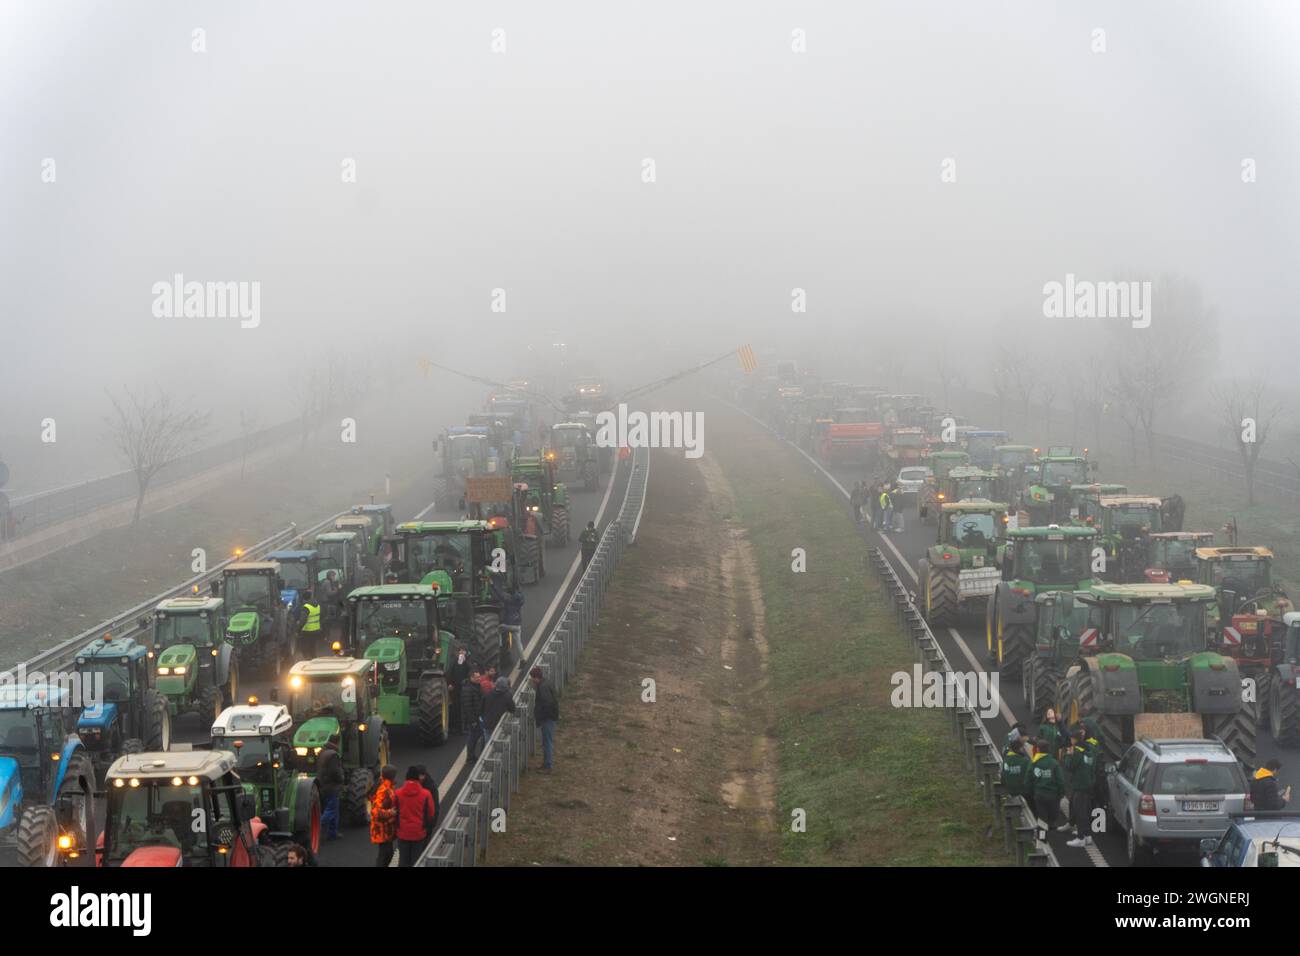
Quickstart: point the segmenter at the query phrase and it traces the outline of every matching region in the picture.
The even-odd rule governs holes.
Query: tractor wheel
[[[224,687],[224,691],[223,695],[226,706],[233,706],[238,700],[238,665],[236,660],[232,658],[229,663],[227,684]]]
[[[958,602],[958,571],[951,569],[934,569],[926,565],[926,587],[925,598],[926,618],[932,626],[948,626],[956,621]]]
[[[989,668],[995,666],[997,661],[996,650],[997,604],[997,596],[995,592],[989,599],[986,609],[985,619],[986,647],[985,661]]]
[[[1031,654],[1024,662],[1022,669],[1022,687],[1031,718],[1036,721],[1040,721],[1044,712],[1050,707],[1054,707],[1056,703],[1057,683],[1055,676],[1050,669],[1043,666],[1036,656]]]
[[[1090,715],[1094,718],[1102,731],[1102,744],[1109,760],[1116,763],[1121,760],[1126,744],[1123,718],[1117,715],[1107,715],[1096,712],[1095,691],[1092,675],[1087,669],[1081,669],[1070,677],[1064,703],[1068,704],[1068,709],[1057,714],[1068,729]]]
[[[209,730],[219,716],[223,709],[223,689],[219,687],[211,687],[204,690],[199,697],[197,711],[200,722],[204,730]]]
[[[1001,681],[1014,681],[1020,678],[1023,662],[1034,650],[1033,634],[1030,628],[1023,624],[1003,625],[998,647],[998,667]]]
[[[134,754],[144,752],[146,749],[144,741],[139,738],[131,738],[124,741],[119,754]]]
[[[164,752],[169,749],[171,735],[170,716],[165,698],[155,690],[146,690],[143,700],[143,742],[146,750]]]
[[[1241,708],[1234,714],[1203,715],[1203,724],[1205,737],[1219,736],[1240,762],[1248,766],[1254,766],[1257,752],[1258,718],[1258,706],[1256,702],[1242,702]]]
[[[262,867],[285,868],[289,866],[288,860],[289,848],[287,843],[279,843],[275,844],[263,844],[256,847],[257,866]]]
[[[551,534],[547,543],[553,546],[560,547],[566,546],[569,541],[569,514],[566,506],[556,505],[552,511]]]
[[[475,613],[473,641],[473,655],[479,666],[485,668],[498,662],[500,647],[500,618],[496,611],[482,611]]]
[[[524,539],[520,549],[520,564],[524,567],[531,567],[533,571],[533,579],[527,583],[539,583],[542,576],[541,565],[541,555],[544,551],[538,538]]]
[[[1269,697],[1270,724],[1273,737],[1279,746],[1290,748],[1300,746],[1300,692],[1295,685],[1295,680],[1284,681],[1275,672],[1271,677]]]
[[[428,745],[439,745],[446,741],[449,732],[447,691],[444,679],[440,677],[424,680],[418,689],[415,705],[415,721],[417,732],[422,742]]]
[[[300,782],[299,786],[307,785],[305,793],[299,793],[296,802],[293,824],[293,841],[306,848],[314,855],[319,852],[322,832],[321,823],[322,807],[317,783],[313,780]]]
[[[374,777],[368,768],[358,768],[349,775],[340,798],[340,808],[343,821],[349,826],[363,826],[369,822],[369,799]]]
[[[17,860],[19,866],[49,868],[58,865],[58,823],[54,809],[49,806],[32,806],[23,811],[17,833]]]

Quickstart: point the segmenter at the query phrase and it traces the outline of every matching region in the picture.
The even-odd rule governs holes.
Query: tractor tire
[[[548,544],[555,547],[565,547],[569,542],[569,514],[566,506],[555,506],[552,511],[551,533],[548,539]]]
[[[1067,729],[1091,715],[1102,731],[1102,745],[1110,762],[1119,763],[1127,746],[1124,722],[1121,716],[1100,714],[1096,711],[1095,690],[1091,674],[1088,670],[1082,669],[1069,678],[1065,698],[1062,702],[1068,709],[1058,712],[1058,717],[1064,722]]]
[[[57,842],[59,827],[54,809],[50,806],[32,806],[24,810],[18,827],[16,841],[18,866],[49,868],[59,865]]]
[[[1031,718],[1036,721],[1041,721],[1043,713],[1050,707],[1055,708],[1058,687],[1056,675],[1048,668],[1042,665],[1036,656],[1031,654],[1024,662],[1022,670],[1022,687]]]
[[[986,645],[985,652],[985,663],[990,669],[996,665],[997,661],[996,650],[997,606],[997,596],[996,593],[990,596],[986,609],[985,618]]]
[[[926,564],[925,615],[928,622],[935,627],[945,627],[955,623],[958,609],[958,573],[951,569],[933,569]]]
[[[322,808],[318,784],[312,780],[300,782],[299,787],[307,785],[306,793],[299,794],[293,822],[293,840],[314,855],[319,852],[322,832],[321,821]]]
[[[1032,630],[1025,624],[1003,625],[998,651],[998,667],[1001,681],[1005,682],[1009,681],[1014,682],[1021,678],[1023,664],[1027,657],[1034,652],[1034,642]]]
[[[233,706],[238,700],[238,665],[236,660],[232,658],[229,664],[227,681],[223,688],[223,698],[226,706]]]
[[[1300,692],[1295,685],[1294,680],[1284,681],[1275,672],[1271,677],[1269,696],[1270,725],[1273,738],[1279,746],[1290,748],[1300,747]]]
[[[141,753],[146,751],[145,743],[139,738],[131,738],[124,741],[120,751],[121,755]]]
[[[224,697],[223,688],[217,687],[212,687],[204,690],[199,697],[197,711],[200,723],[204,731],[209,730],[224,708]]]
[[[1241,763],[1251,767],[1255,766],[1257,750],[1258,724],[1258,706],[1256,702],[1244,702],[1236,714],[1206,715],[1202,717],[1205,737],[1219,736]]]
[[[532,567],[533,579],[525,582],[527,584],[536,584],[541,582],[542,572],[541,556],[544,550],[539,540],[535,538],[523,540],[520,549],[520,559],[519,563],[521,567]]]
[[[164,696],[154,690],[146,690],[143,699],[143,747],[149,751],[165,752],[170,749],[171,735],[170,713]]]
[[[475,660],[482,669],[498,663],[500,650],[500,618],[496,611],[480,611],[475,614],[472,652]]]
[[[256,853],[257,867],[285,868],[289,867],[288,858],[289,848],[287,843],[278,843],[276,844],[263,844],[256,847]]]
[[[422,681],[418,690],[415,703],[415,721],[416,729],[422,743],[433,746],[440,745],[446,741],[450,730],[448,714],[447,690],[444,678],[436,677]]]
[[[369,798],[374,779],[371,771],[365,767],[354,770],[348,777],[343,791],[340,795],[340,811],[344,825],[351,826],[363,826],[369,823]]]

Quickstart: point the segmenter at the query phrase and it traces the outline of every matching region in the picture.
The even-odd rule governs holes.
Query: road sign
[[[511,501],[513,493],[513,485],[510,476],[479,476],[466,478],[466,489],[465,500],[469,503],[486,503]]]
[[[744,345],[738,351],[742,368],[745,373],[752,373],[757,369],[758,363],[754,351],[750,345]]]

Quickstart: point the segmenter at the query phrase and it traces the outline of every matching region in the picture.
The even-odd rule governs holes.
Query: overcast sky
[[[831,363],[929,320],[985,329],[1007,314],[1042,323],[1042,285],[1071,272],[1092,279],[1177,273],[1196,281],[1237,347],[1277,368],[1297,349],[1297,208],[1300,6],[1294,3],[657,3],[3,2],[0,12],[0,457],[31,455],[41,417],[58,416],[80,444],[59,450],[70,481],[98,456],[104,388],[161,385],[216,411],[216,425],[229,429],[249,395],[293,414],[290,380],[310,373],[322,349],[370,349],[395,378],[415,376],[418,355],[443,355],[480,374],[516,375],[522,347],[564,340],[626,385],[739,345],[800,348]],[[180,272],[187,280],[260,282],[260,325],[245,330],[235,318],[155,317],[153,285]],[[808,312],[791,314],[791,289],[806,289]],[[491,312],[494,288],[506,289],[506,314]],[[1256,162],[1257,182],[1242,183],[1242,160]],[[945,159],[955,161],[956,182],[940,181]],[[193,52],[193,30],[203,29],[206,52]],[[344,161],[355,161],[355,182],[342,182]]]

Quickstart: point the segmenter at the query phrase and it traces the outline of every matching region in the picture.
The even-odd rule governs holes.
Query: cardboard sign
[[[513,491],[512,479],[508,476],[485,476],[467,477],[465,499],[469,503],[480,503],[507,502],[512,499]]]

